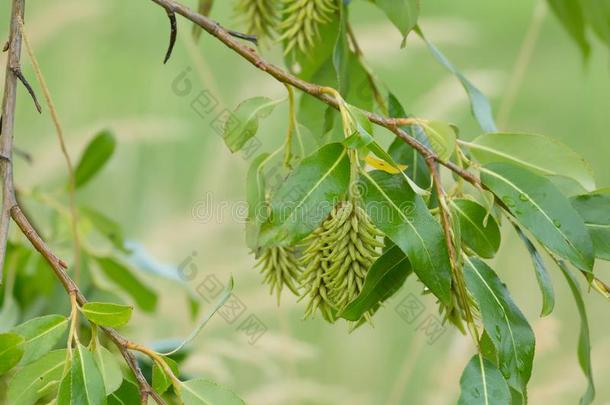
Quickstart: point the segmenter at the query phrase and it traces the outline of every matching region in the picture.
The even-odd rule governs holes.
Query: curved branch
[[[232,32],[227,30],[211,19],[173,0],[151,0],[167,10],[171,10],[198,25],[257,68],[270,75],[280,82],[295,87],[334,108],[339,110],[339,103],[336,98],[324,93],[324,87],[303,80],[268,62],[253,49],[236,40],[233,36]],[[369,120],[376,125],[384,127],[392,132],[428,160],[432,160],[439,163],[477,187],[482,187],[479,179],[473,174],[449,161],[443,161],[434,151],[418,141],[400,127],[405,120],[390,118],[368,111],[363,111]]]

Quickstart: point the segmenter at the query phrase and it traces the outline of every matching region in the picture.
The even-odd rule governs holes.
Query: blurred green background
[[[79,195],[79,201],[96,207],[124,225],[127,238],[141,242],[160,262],[176,266],[196,250],[195,262],[202,274],[213,274],[223,281],[234,275],[237,296],[269,329],[253,346],[243,334],[217,316],[196,342],[196,351],[186,364],[186,372],[209,377],[232,387],[250,404],[452,404],[458,398],[460,373],[474,350],[469,340],[450,328],[431,346],[424,333],[398,316],[394,307],[411,292],[419,293],[421,286],[412,278],[375,318],[375,327],[365,326],[350,335],[342,323],[331,327],[320,320],[301,321],[303,307],[286,294],[279,309],[263,287],[244,242],[242,222],[247,158],[232,156],[212,126],[215,116],[224,108],[232,109],[242,100],[257,95],[284,97],[283,87],[249,65],[204,33],[198,46],[190,40],[191,23],[179,19],[180,37],[171,61],[162,65],[169,29],[165,12],[150,1],[92,0],[29,0],[26,26],[59,112],[73,160],[96,131],[111,127],[120,142],[116,155],[100,177]],[[501,129],[549,134],[563,141],[587,158],[594,168],[600,188],[610,186],[608,155],[610,151],[610,86],[608,50],[596,42],[592,58],[585,64],[576,46],[541,2],[532,0],[460,2],[423,0],[421,25],[426,33],[468,77],[492,99]],[[537,349],[529,395],[531,403],[576,404],[586,385],[575,356],[579,319],[570,293],[558,271],[551,271],[559,300],[552,315],[540,320],[541,300],[529,257],[510,229],[505,229],[502,252],[493,263],[537,333]],[[471,116],[466,96],[458,82],[434,61],[418,38],[410,38],[407,48],[400,50],[400,35],[378,10],[365,1],[354,1],[352,17],[355,30],[370,64],[413,115],[456,122],[467,140],[480,134]],[[62,184],[65,168],[48,113],[37,115],[23,88],[19,94],[15,145],[33,155],[33,164],[18,161],[15,182],[24,188]],[[189,316],[182,288],[161,278],[145,276],[163,295],[158,316],[140,316],[125,334],[146,343],[187,335],[194,323]],[[610,404],[610,330],[608,302],[594,292],[586,296],[592,329],[593,365],[598,389],[596,404]],[[282,141],[286,124],[285,105],[264,122],[259,133],[265,150],[274,150]],[[214,114],[201,117],[190,105],[201,90],[209,90],[219,103]],[[227,26],[238,28],[229,1],[217,1],[212,16]],[[193,87],[189,95],[179,96],[172,89],[172,83],[186,68]],[[7,32],[9,1],[0,4],[0,32]],[[610,281],[610,265],[598,263],[596,270],[600,278]],[[426,315],[436,313],[432,298],[422,297]],[[39,89],[26,57],[23,72]],[[280,53],[264,48],[265,55],[280,63]],[[216,213],[207,220],[202,219],[202,206]],[[523,57],[530,45],[531,58]]]

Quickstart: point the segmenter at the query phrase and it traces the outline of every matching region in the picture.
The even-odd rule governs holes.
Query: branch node
[[[24,76],[19,66],[13,66],[15,67],[11,67],[11,70],[15,76],[19,79],[26,88],[32,99],[38,112],[41,114],[42,112],[42,108],[32,87],[25,77]]]

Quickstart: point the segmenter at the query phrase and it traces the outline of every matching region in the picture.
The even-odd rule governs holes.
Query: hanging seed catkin
[[[285,42],[285,54],[297,48],[304,52],[314,45],[316,38],[319,34],[319,26],[332,21],[332,15],[338,9],[337,4],[337,0],[282,0],[284,4],[282,12],[282,20],[277,27],[280,34],[279,40]]]
[[[259,38],[272,38],[274,34],[274,28],[278,23],[279,18],[278,5],[278,0],[238,0],[235,6],[235,12],[246,25],[246,33],[255,35]]]
[[[282,290],[285,286],[292,291],[295,295],[299,295],[298,286],[298,281],[301,276],[301,274],[298,260],[295,255],[294,248],[290,247],[286,247],[274,246],[275,247],[264,248],[261,253],[256,265],[260,270],[264,277],[263,282],[269,286],[271,294],[276,293],[278,305],[279,305]]]
[[[383,247],[383,243],[377,239],[384,235],[373,225],[365,211],[361,208],[357,202],[345,201],[336,206],[323,224],[304,241],[309,244],[302,258],[302,262],[305,267],[303,283],[309,302],[306,312],[306,317],[310,316],[319,307],[324,317],[328,320],[329,306],[339,313],[359,295],[362,290],[366,276],[371,265],[379,255],[378,248]]]

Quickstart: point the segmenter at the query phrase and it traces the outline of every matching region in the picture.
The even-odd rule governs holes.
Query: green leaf
[[[82,307],[82,311],[89,321],[102,326],[115,328],[123,326],[129,322],[133,311],[133,307],[111,303],[95,302],[88,302]]]
[[[134,384],[128,380],[124,380],[120,388],[107,397],[107,405],[129,405],[138,404],[140,401],[140,395],[138,387]]]
[[[583,158],[563,143],[547,136],[521,133],[489,133],[480,136],[471,143],[463,142],[469,148],[472,154],[480,163],[485,164],[497,162],[505,162],[514,164],[525,168],[540,175],[566,177],[577,181],[587,190],[595,189],[595,182],[592,168]]]
[[[53,383],[59,383],[63,375],[64,368],[67,361],[67,351],[64,349],[50,352],[44,356],[32,363],[27,365],[18,371],[10,382],[7,395],[7,401],[12,405],[34,405],[38,399],[49,393],[53,388]]]
[[[526,398],[526,387],[531,375],[535,344],[535,338],[533,332],[526,319],[514,303],[506,287],[490,267],[477,258],[471,258],[465,257],[464,273],[468,289],[477,302],[485,330],[497,349],[499,369],[511,387],[517,390]]]
[[[78,343],[73,352],[74,356],[71,371],[71,378],[72,392],[71,399],[73,404],[91,405],[106,404],[106,395],[103,378],[97,367],[93,354],[82,345]]]
[[[114,152],[116,145],[116,140],[113,134],[108,131],[102,131],[96,135],[92,141],[86,147],[75,170],[75,179],[76,187],[80,188],[90,181],[106,164]]]
[[[610,260],[610,192],[595,192],[590,194],[582,195],[571,198],[571,203],[583,219],[593,242],[594,249],[596,257],[606,260]]]
[[[94,257],[103,272],[108,278],[111,281],[132,297],[138,306],[143,310],[147,312],[154,312],[157,302],[157,294],[150,288],[144,284],[137,278],[132,273],[129,269],[112,258]]]
[[[369,0],[378,6],[387,16],[390,21],[399,29],[403,37],[403,46],[405,45],[406,39],[410,31],[416,26],[420,11],[419,0]]]
[[[259,126],[259,120],[267,117],[282,100],[275,100],[265,97],[254,97],[241,103],[226,122],[223,137],[227,146],[233,153],[239,151],[246,143],[250,139],[255,136]]]
[[[382,254],[372,265],[367,274],[362,290],[356,299],[353,301],[341,312],[340,316],[348,320],[355,321],[360,320],[365,313],[376,308],[400,289],[407,277],[412,271],[408,258],[398,246],[393,245]]]
[[[155,391],[160,394],[164,394],[168,389],[172,383],[171,377],[167,375],[165,371],[155,363],[152,370],[152,386]],[[175,377],[179,375],[179,370],[178,365],[175,361],[168,357],[164,357],[164,359],[172,371]]]
[[[333,53],[333,63],[337,75],[338,89],[341,94],[346,94],[349,82],[348,77],[349,67],[348,63],[349,59],[349,48],[347,34],[348,10],[347,6],[342,1],[340,4],[340,22],[339,29]]]
[[[303,160],[281,186],[273,197],[271,203],[271,218],[263,227],[261,238],[261,244],[278,243],[290,245],[311,233],[330,212],[335,204],[348,190],[350,171],[350,164],[346,148],[342,144],[332,143],[324,146]]]
[[[185,405],[243,405],[246,403],[235,394],[229,390],[215,383],[202,379],[198,379],[185,382],[180,385],[180,395]]]
[[[455,127],[446,122],[440,121],[427,121],[422,122],[422,126],[430,142],[432,148],[442,161],[448,161],[455,150],[457,137]]]
[[[405,172],[408,177],[412,179],[420,187],[427,190],[431,185],[431,177],[424,157],[407,144],[401,139],[396,137],[387,151],[396,163],[407,165]],[[389,115],[394,118],[409,118],[404,109],[396,97],[390,93],[388,97]],[[414,125],[400,127],[406,131],[418,141],[426,146],[431,147],[427,136],[420,126]]]
[[[587,389],[581,398],[580,405],[588,405],[592,403],[595,396],[595,390],[591,360],[591,355],[590,334],[587,314],[585,304],[579,284],[573,273],[560,259],[556,261],[567,282],[574,297],[581,320],[581,326],[577,351],[579,363],[588,383]]]
[[[449,304],[450,300],[451,272],[448,254],[442,230],[438,223],[429,212],[422,198],[415,193],[401,175],[391,175],[384,172],[375,171],[370,173],[362,173],[363,197],[368,213],[373,223],[405,253],[419,279],[445,304]]]
[[[56,400],[56,405],[72,405],[72,375],[69,369],[68,372],[64,375],[59,384]]]
[[[246,242],[248,247],[254,250],[258,245],[258,239],[261,226],[267,216],[265,200],[265,179],[261,172],[263,163],[268,159],[269,155],[267,152],[256,157],[252,162],[248,171],[247,178],[247,187],[246,192],[248,208],[248,213],[246,225]]]
[[[94,361],[102,377],[106,395],[108,395],[118,390],[122,383],[123,377],[120,365],[114,355],[107,349],[101,345],[97,345],[96,349],[93,352]]]
[[[458,405],[507,405],[511,404],[511,395],[506,382],[500,372],[494,364],[479,354],[472,357],[465,369],[460,379],[461,393],[460,397],[458,401]]]
[[[18,364],[24,354],[23,345],[25,341],[25,338],[19,335],[12,333],[2,333],[0,336],[0,375],[4,374]]]
[[[104,214],[90,207],[80,206],[78,212],[88,219],[96,230],[102,235],[106,237],[113,245],[116,248],[123,252],[128,252],[128,250],[125,246],[125,239],[120,225],[116,222],[108,217]]]
[[[586,36],[586,25],[581,5],[581,1],[567,0],[547,0],[553,11],[570,35],[580,48],[584,58],[588,57],[590,53],[590,46]]]
[[[551,279],[541,255],[534,245],[517,224],[513,224],[519,236],[525,245],[532,259],[538,284],[542,294],[543,300],[541,313],[541,317],[549,315],[554,309],[555,300],[553,287]]]
[[[463,199],[457,199],[450,202],[451,208],[458,220],[462,239],[464,244],[479,256],[485,258],[493,258],[499,249],[501,240],[501,236],[499,227],[495,219],[489,214],[486,209],[474,201]]]
[[[543,244],[560,256],[570,261],[581,270],[588,271],[592,270],[594,258],[592,242],[584,223],[567,198],[563,196],[549,180],[519,167],[506,163],[493,163],[481,168],[481,181],[486,186],[496,195],[519,221],[525,227]]]
[[[425,43],[436,60],[448,70],[456,76],[468,94],[473,114],[483,131],[488,132],[494,132],[497,130],[493,116],[493,112],[489,101],[484,94],[461,73],[445,56],[436,46],[426,39],[420,27],[416,27],[415,30]]]
[[[68,326],[68,319],[61,315],[48,315],[32,319],[24,323],[13,328],[13,332],[25,338],[24,347],[24,354],[20,364],[24,365],[38,359],[55,347],[55,346],[64,335]]]

